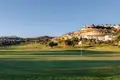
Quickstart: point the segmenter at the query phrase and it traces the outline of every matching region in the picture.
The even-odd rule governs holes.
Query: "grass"
[[[21,55],[32,56],[30,55],[39,56],[46,56],[44,55],[48,56],[46,55],[51,56],[78,56],[78,58],[81,54],[81,50],[59,50],[55,51],[57,50],[53,51],[54,50],[50,51],[52,50],[48,51],[43,50],[41,51],[42,50],[38,51],[9,51],[5,50],[7,51],[0,51],[0,55],[2,56],[3,54],[3,56],[8,55]],[[82,50],[83,57],[119,57],[120,56],[120,52],[114,51],[104,51],[90,50]]]
[[[12,60],[1,59],[0,62],[0,78],[12,80],[15,78],[17,78],[22,80],[23,77],[23,80],[27,79],[27,78],[31,79],[35,77],[37,78],[42,77],[40,78],[53,77],[53,78],[57,77],[61,78],[62,77],[81,77],[79,76],[84,77],[96,77],[100,78],[101,77],[116,76],[120,75],[120,60],[112,61],[103,61],[105,60],[101,61],[89,60],[79,60],[71,61],[73,60],[65,61],[34,61],[30,60],[28,61],[14,60],[10,59]]]
[[[57,49],[59,50],[49,49],[47,50],[37,47],[38,49],[35,47],[40,45],[36,45],[32,46],[33,50],[33,51],[29,49],[31,49],[31,45],[27,45],[26,49],[23,45],[22,48],[20,46],[14,47],[16,46],[9,47],[6,49],[1,49],[0,52],[0,80],[119,80],[120,78],[120,54],[119,50],[117,51],[105,50],[106,48],[103,50],[88,49],[85,48],[82,50],[83,56],[80,56],[81,52],[79,49],[73,50],[63,50]],[[24,50],[22,50],[23,46],[24,48]]]
[[[89,46],[89,49],[102,50],[108,51],[106,50],[111,51],[120,51],[120,47],[118,46],[106,45],[97,45],[90,48]]]

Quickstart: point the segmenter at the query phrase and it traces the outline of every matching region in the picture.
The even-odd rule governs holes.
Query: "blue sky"
[[[58,36],[65,33],[77,30],[79,30],[82,26],[90,24],[104,24],[108,23],[112,24],[116,24],[120,23],[120,4],[119,6],[120,0],[0,0],[0,36],[6,36],[15,35],[23,37],[33,37],[45,35],[56,36]]]

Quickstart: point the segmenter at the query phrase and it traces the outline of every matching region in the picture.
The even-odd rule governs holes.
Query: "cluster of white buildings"
[[[113,40],[115,36],[114,33],[118,30],[120,30],[120,24],[112,26],[111,26],[107,24],[108,25],[102,26],[98,26],[90,25],[81,29],[81,30],[69,33],[59,37],[55,38],[56,39],[61,39],[62,41],[62,39],[66,40],[67,39],[71,39],[72,37],[76,37],[80,39],[81,38],[93,39],[105,41],[109,40]]]
[[[13,36],[1,36],[0,38],[0,42],[7,41],[12,41],[23,42],[24,40],[24,39],[19,37]]]

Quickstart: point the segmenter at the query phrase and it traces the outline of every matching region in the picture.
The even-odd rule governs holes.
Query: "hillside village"
[[[113,44],[118,45],[120,45],[120,41],[114,42],[114,40],[116,37],[120,32],[120,24],[114,25],[107,24],[105,25],[96,25],[92,24],[92,25],[85,26],[83,27],[79,30],[72,32],[70,32],[66,34],[56,37],[46,36],[42,36],[34,38],[22,38],[14,36],[4,36],[0,37],[0,46],[16,45],[19,44],[23,43],[28,44],[38,43],[48,45],[49,43],[53,45],[55,41],[55,45],[63,46],[67,46],[65,45],[70,46],[79,45],[82,40],[82,43],[89,45],[101,44],[105,43],[106,44],[115,45]],[[53,43],[50,43],[51,42]]]
[[[96,25],[92,24],[92,25],[85,26],[80,29],[80,30],[68,33],[58,37],[54,38],[54,40],[65,40],[70,39],[74,37],[76,37],[80,39],[81,38],[92,39],[104,41],[111,40],[113,40],[116,35],[120,32],[120,24],[114,25],[107,24],[105,25],[101,24],[103,25]]]

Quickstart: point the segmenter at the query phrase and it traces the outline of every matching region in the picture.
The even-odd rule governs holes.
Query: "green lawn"
[[[113,79],[119,80],[120,78],[120,52],[110,51],[104,51],[86,50],[82,50],[83,56],[81,56],[81,51],[79,50],[57,50],[44,51],[46,50],[38,51],[9,51],[5,50],[7,51],[0,51],[0,80],[94,80],[92,79],[97,80],[115,80]]]
[[[80,50],[59,50],[55,51],[57,50],[53,50],[45,51],[46,50],[38,51],[8,51],[10,50],[6,51],[8,50],[2,51],[0,51],[0,54],[1,56],[4,55],[2,56],[7,55],[22,55],[27,56],[25,55],[29,56],[33,55],[40,56],[44,56],[42,55],[46,56],[44,55],[55,56],[66,56],[64,55],[69,56],[80,56],[82,51],[82,55],[86,57],[86,56],[89,57],[120,57],[120,52],[116,51],[104,51],[100,50],[102,51],[94,50],[87,50],[83,49],[81,52],[81,48]]]
[[[0,68],[0,78],[3,79],[9,79],[13,80],[15,78],[19,78],[15,80],[19,80],[23,78],[23,80],[27,79],[28,78],[30,79],[36,77],[36,78],[41,77],[62,77],[66,76],[67,77],[71,76],[75,77],[79,76],[84,77],[103,77],[112,76],[116,76],[120,75],[120,62],[119,60],[115,61],[98,61],[90,60],[92,61],[83,60],[67,61],[22,61],[18,60],[20,61],[11,60],[1,59],[0,64],[1,65]]]

